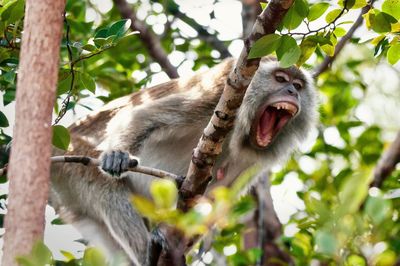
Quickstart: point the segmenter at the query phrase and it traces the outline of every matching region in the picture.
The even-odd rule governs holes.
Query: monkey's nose
[[[293,85],[290,85],[286,87],[286,91],[288,94],[297,98],[298,97],[298,93],[296,89],[295,89]]]

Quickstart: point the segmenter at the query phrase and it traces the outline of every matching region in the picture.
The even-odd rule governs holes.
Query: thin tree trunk
[[[16,118],[13,143],[10,160],[8,176],[10,180],[8,212],[5,219],[5,233],[2,265],[9,266],[16,265],[15,256],[29,253],[35,241],[42,239],[44,228],[44,214],[46,202],[48,197],[52,131],[51,130],[51,117],[55,96],[58,72],[60,42],[62,34],[63,12],[65,4],[64,0],[45,0],[39,1],[27,0],[26,5],[24,27],[17,84],[16,109]]]

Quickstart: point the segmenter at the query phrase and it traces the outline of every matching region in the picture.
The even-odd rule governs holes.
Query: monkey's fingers
[[[107,173],[108,173],[113,176],[119,176],[130,168],[136,167],[138,165],[138,161],[135,159],[130,159],[129,153],[128,152],[118,151],[111,151],[109,152],[105,152],[101,155],[100,160],[100,165],[101,169]]]

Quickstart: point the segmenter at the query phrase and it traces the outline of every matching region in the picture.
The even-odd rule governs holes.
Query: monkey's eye
[[[293,85],[296,89],[297,90],[301,90],[302,88],[302,84],[298,83],[293,83]]]
[[[275,77],[275,78],[277,82],[282,83],[286,82],[286,79],[283,77],[278,75],[276,76]]]

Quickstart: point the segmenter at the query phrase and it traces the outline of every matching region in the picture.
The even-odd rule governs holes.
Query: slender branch
[[[335,47],[335,51],[333,56],[326,56],[321,64],[317,66],[314,70],[313,76],[316,80],[317,77],[328,69],[337,56],[342,50],[347,43],[352,37],[357,29],[362,25],[363,19],[363,15],[367,13],[371,8],[373,4],[374,0],[369,3],[370,4],[362,8],[362,10],[360,14],[352,26],[349,30],[341,39],[337,44]]]
[[[130,163],[130,165],[136,165],[138,166],[129,167],[128,171],[130,171],[149,175],[161,178],[170,178],[178,182],[178,186],[182,179],[181,177],[163,170],[153,168],[144,166],[139,166],[135,159],[136,163]],[[51,163],[80,163],[86,165],[90,165],[97,166],[101,165],[99,159],[89,157],[85,156],[52,156],[51,159]],[[3,167],[5,168],[0,168],[0,176],[7,174],[7,167]]]
[[[172,64],[169,60],[165,51],[163,48],[159,39],[148,27],[144,22],[139,20],[136,16],[135,11],[125,0],[112,0],[120,12],[122,17],[126,19],[131,19],[132,23],[130,27],[134,31],[138,31],[141,33],[139,35],[144,45],[153,59],[159,63],[162,68],[170,78],[178,78],[179,76],[176,68]]]
[[[228,50],[225,44],[221,41],[214,35],[210,34],[204,27],[199,24],[193,19],[187,16],[179,10],[178,6],[174,5],[169,11],[170,13],[191,27],[196,31],[197,31],[199,39],[200,39],[207,43],[218,51],[223,59],[232,56],[230,52]]]
[[[63,118],[67,111],[70,100],[74,86],[75,82],[75,75],[73,58],[71,45],[70,42],[70,25],[66,17],[66,13],[64,10],[64,23],[66,26],[66,35],[65,33],[66,39],[66,47],[67,47],[69,63],[70,67],[71,81],[69,89],[66,97],[62,102],[62,106],[57,117],[56,118],[53,125],[56,125]]]
[[[381,187],[384,181],[392,172],[400,161],[400,132],[399,132],[396,137],[395,139],[388,149],[384,152],[379,161],[374,171],[374,179],[371,185],[373,187]]]
[[[324,31],[328,28],[330,27],[334,29],[336,28],[336,24],[337,20],[349,9],[346,8],[348,0],[345,0],[343,4],[344,5],[343,9],[341,9],[340,13],[337,15],[333,21],[319,28],[314,30],[310,29],[309,24],[305,21],[307,27],[309,31],[304,33],[302,32],[291,32],[289,31],[288,35],[292,36],[296,35],[300,35],[304,37],[312,33],[314,33],[316,34],[322,31]]]

